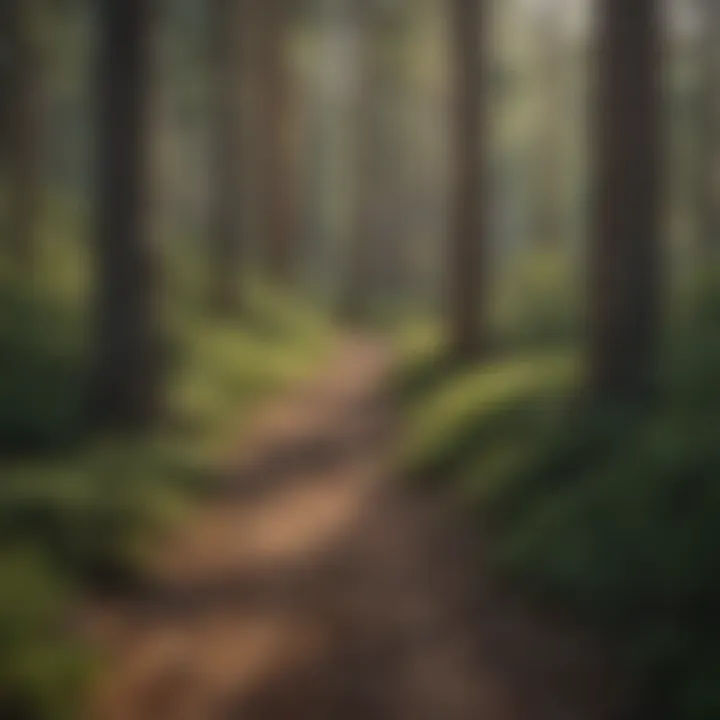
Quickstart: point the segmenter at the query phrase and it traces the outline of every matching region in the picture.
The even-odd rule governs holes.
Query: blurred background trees
[[[212,297],[217,311],[231,315],[242,307],[242,290],[240,283],[244,242],[243,207],[239,200],[243,193],[244,169],[248,162],[247,124],[243,115],[243,85],[246,79],[248,54],[246,46],[250,36],[245,22],[253,17],[241,3],[230,0],[216,0],[210,9],[208,46],[210,51],[211,95],[213,122],[212,206],[209,230],[215,269],[212,285]]]

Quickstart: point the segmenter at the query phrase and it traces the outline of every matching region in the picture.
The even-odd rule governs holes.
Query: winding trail
[[[265,410],[252,428],[246,453],[232,461],[220,496],[159,549],[151,586],[134,597],[118,600],[98,614],[93,632],[112,660],[92,699],[90,717],[97,720],[504,720],[590,720],[611,717],[614,710],[606,679],[608,675],[588,641],[538,619],[491,587],[482,572],[482,561],[458,511],[395,481],[390,470],[396,421],[384,389],[391,361],[385,347],[365,338],[350,338],[316,377]]]

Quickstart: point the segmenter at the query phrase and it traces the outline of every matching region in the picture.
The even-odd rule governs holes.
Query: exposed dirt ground
[[[590,642],[530,613],[495,590],[483,574],[481,553],[461,512],[392,478],[391,452],[398,428],[384,389],[391,361],[385,348],[368,339],[352,339],[344,343],[315,378],[262,412],[228,471],[227,487],[159,549],[150,586],[130,598],[118,599],[97,613],[92,632],[111,660],[91,702],[90,717],[99,720],[591,720],[615,715],[606,670]]]

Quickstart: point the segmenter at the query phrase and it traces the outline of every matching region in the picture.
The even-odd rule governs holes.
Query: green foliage
[[[74,716],[74,703],[81,686],[87,660],[75,647],[68,635],[66,613],[71,597],[66,583],[46,562],[33,551],[18,547],[0,552],[0,573],[4,581],[0,584],[0,705],[4,717],[21,719],[46,720],[71,720]]]
[[[546,401],[555,396],[558,386],[565,382],[572,371],[572,359],[569,354],[555,352],[474,366],[456,369],[450,377],[435,376],[433,390],[413,404],[404,465],[435,477],[449,472],[453,477],[476,458],[478,446],[490,446],[496,449],[504,437],[513,437],[519,432],[537,429],[538,414],[552,412]],[[431,369],[436,361],[431,361],[425,378],[433,382]]]
[[[540,346],[552,348],[578,337],[583,304],[578,279],[582,274],[575,251],[559,243],[558,247],[522,247],[520,257],[514,259],[512,270],[506,282],[498,290],[498,301],[497,324],[505,343],[512,346],[536,348]]]
[[[716,680],[720,667],[720,626],[714,617],[720,598],[717,558],[720,547],[720,431],[717,420],[720,403],[720,336],[714,323],[676,333],[668,355],[663,397],[650,412],[579,405],[570,359],[560,360],[545,352],[439,375],[430,385],[414,386],[406,401],[411,422],[405,464],[414,472],[453,484],[492,530],[495,568],[543,601],[559,606],[616,635],[629,667],[645,690],[650,716],[702,720],[718,717],[720,698]]]
[[[82,430],[82,407],[83,368],[76,320],[69,311],[41,289],[21,287],[5,278],[0,284],[0,451],[4,453],[38,453],[59,450],[78,440]]]
[[[175,325],[176,353],[177,362],[171,383],[171,408],[176,432],[187,433],[209,450],[234,438],[258,400],[296,380],[306,372],[322,349],[329,331],[318,314],[298,299],[282,295],[256,283],[251,283],[244,315],[241,322],[219,318],[213,319],[196,311],[184,314]]]
[[[242,440],[242,425],[258,402],[306,372],[323,348],[327,330],[314,312],[298,301],[254,284],[243,319],[213,319],[188,281],[175,272],[170,290],[172,361],[167,375],[171,420],[152,437],[137,440],[97,437],[85,420],[84,401],[87,366],[84,252],[60,232],[61,241],[47,247],[32,282],[18,283],[7,269],[0,267],[0,481],[0,713],[1,717],[58,720],[77,717],[77,705],[92,665],[68,628],[73,598],[88,590],[124,587],[140,578],[152,538],[183,512],[189,502],[208,489],[219,454]]]
[[[128,581],[138,561],[137,552],[149,531],[157,527],[163,518],[169,517],[179,501],[177,494],[183,483],[179,461],[170,450],[144,443],[118,442],[113,444],[93,445],[71,457],[40,461],[26,461],[6,470],[0,490],[0,543],[31,545],[39,550],[56,571],[73,583],[98,585]]]

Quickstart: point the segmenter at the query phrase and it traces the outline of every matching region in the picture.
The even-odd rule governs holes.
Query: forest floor
[[[609,670],[593,642],[564,623],[531,612],[495,586],[485,574],[476,529],[458,508],[394,478],[393,455],[399,420],[386,391],[393,361],[386,347],[373,340],[356,337],[345,340],[313,378],[261,411],[242,447],[225,469],[228,480],[212,501],[163,542],[152,565],[151,580],[140,591],[102,603],[90,613],[90,633],[109,660],[92,697],[90,717],[100,720],[533,720],[590,720],[610,717],[615,709]]]

